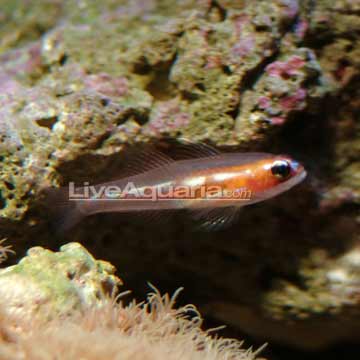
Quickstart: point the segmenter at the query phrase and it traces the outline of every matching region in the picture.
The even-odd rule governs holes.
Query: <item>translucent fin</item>
[[[193,219],[194,219],[197,225],[197,228],[203,231],[217,231],[228,228],[237,220],[240,209],[234,206],[230,206],[228,207],[216,208],[200,209],[191,211]]]
[[[181,138],[179,143],[174,144],[173,151],[170,156],[176,160],[181,160],[199,158],[208,157],[212,157],[221,154],[219,150],[209,145],[202,143],[194,143],[186,139]]]
[[[134,150],[128,153],[125,152],[125,165],[123,169],[121,169],[121,176],[125,177],[139,174],[140,173],[167,165],[170,165],[174,160],[161,152],[156,150],[152,147],[148,147],[150,148],[139,150]]]
[[[80,211],[77,201],[70,201],[69,198],[68,187],[64,188],[57,188],[59,189],[51,188],[45,189],[43,192],[45,202],[45,206],[49,209],[50,221],[54,229],[57,234],[61,234],[67,231],[73,227],[83,219],[86,215]]]
[[[170,220],[172,216],[176,213],[176,210],[166,209],[162,210],[147,210],[129,213],[129,217],[133,218],[140,223],[152,225],[150,226],[157,226],[167,224]]]

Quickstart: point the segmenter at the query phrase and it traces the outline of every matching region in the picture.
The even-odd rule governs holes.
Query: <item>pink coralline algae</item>
[[[299,39],[303,39],[309,27],[309,25],[307,21],[302,19],[295,24],[294,30],[295,34]]]
[[[243,57],[247,55],[255,46],[255,39],[253,35],[247,34],[244,30],[249,22],[249,16],[245,14],[241,14],[235,18],[234,23],[235,35],[237,40],[232,49],[232,54],[236,56]]]
[[[105,73],[100,73],[98,74],[93,74],[86,77],[84,81],[85,86],[102,94],[107,96],[114,97],[120,97],[126,95],[128,92],[128,80],[124,77],[118,77],[112,78],[109,74]]]
[[[254,37],[249,35],[250,36],[244,37],[245,38],[239,40],[233,47],[232,49],[232,53],[236,56],[243,57],[247,55],[255,46],[255,41]]]
[[[298,70],[302,68],[305,64],[306,62],[299,56],[295,55],[291,57],[286,62],[282,61],[276,61],[270,64],[266,67],[266,72],[271,76],[277,77],[281,77],[286,79],[290,77],[298,74]]]
[[[102,16],[105,21],[113,21],[124,18],[138,17],[142,17],[154,10],[156,4],[154,0],[145,0],[147,1],[139,0],[133,0],[128,2],[127,6],[120,6],[116,9],[110,12],[107,12]]]
[[[17,49],[9,51],[5,53],[0,56],[0,66],[4,72],[11,76],[26,75],[31,75],[39,71],[42,65],[41,54],[41,46],[39,42],[35,42],[22,49]]]
[[[301,88],[299,89],[298,89],[294,95],[284,97],[284,98],[280,99],[280,104],[283,110],[285,111],[289,111],[299,109],[301,109],[304,104],[304,101],[308,92],[305,89]]]
[[[260,109],[266,109],[270,106],[271,102],[271,100],[267,97],[265,96],[261,96],[258,100],[258,105]]]
[[[222,59],[220,55],[211,55],[207,57],[207,61],[205,67],[205,69],[209,69],[220,68],[223,64]]]
[[[271,124],[274,125],[281,125],[285,123],[285,118],[281,117],[272,117],[270,120]]]
[[[180,111],[180,107],[176,98],[168,101],[160,103],[155,111],[155,113],[148,125],[148,129],[152,132],[157,133],[164,133],[173,131],[187,126],[190,122],[190,118],[189,114]]]
[[[241,36],[242,33],[246,24],[249,23],[250,19],[248,15],[242,14],[235,18],[234,24],[235,26],[235,31],[237,36]]]
[[[286,16],[292,19],[297,16],[297,15],[299,11],[299,5],[297,0],[282,0],[281,3],[285,8],[284,12]]]
[[[0,72],[0,106],[3,106],[9,101],[7,100],[13,97],[16,97],[16,94],[22,90],[23,88],[21,84],[17,81],[5,73],[1,72],[1,69]]]

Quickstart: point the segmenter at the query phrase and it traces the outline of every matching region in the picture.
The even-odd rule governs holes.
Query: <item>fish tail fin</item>
[[[61,188],[59,189],[51,188],[44,191],[45,196],[46,206],[49,210],[50,217],[50,221],[54,229],[57,234],[62,234],[69,230],[82,220],[86,216],[79,208],[79,202],[69,199],[68,188]]]

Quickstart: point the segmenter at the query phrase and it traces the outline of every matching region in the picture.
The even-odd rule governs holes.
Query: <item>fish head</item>
[[[307,174],[303,165],[289,156],[287,155],[277,155],[266,160],[261,168],[263,179],[264,177],[263,187],[260,192],[263,198],[271,198],[288,190],[304,180]]]
[[[259,202],[276,196],[290,189],[302,181],[306,176],[306,171],[303,165],[289,156],[285,155],[259,154],[255,154],[251,156],[254,161],[249,162],[241,169],[245,169],[245,171],[240,172],[244,178],[241,184],[245,183],[247,189],[251,191],[251,199],[243,204],[250,204]]]

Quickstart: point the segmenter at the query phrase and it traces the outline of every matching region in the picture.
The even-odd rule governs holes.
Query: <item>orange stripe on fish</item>
[[[92,186],[71,188],[60,191],[54,190],[48,193],[55,208],[59,227],[63,230],[69,229],[85,217],[96,213],[113,212],[135,212],[184,209],[191,210],[196,218],[200,219],[207,229],[217,229],[225,227],[233,222],[241,207],[269,199],[288,190],[303,180],[307,173],[302,165],[287,155],[276,155],[265,153],[221,153],[217,150],[207,145],[199,144],[187,144],[188,151],[183,154],[184,159],[178,160],[157,152],[142,153],[128,162],[128,167],[131,171],[130,175],[117,180]],[[246,197],[238,197],[239,191],[245,191]]]

